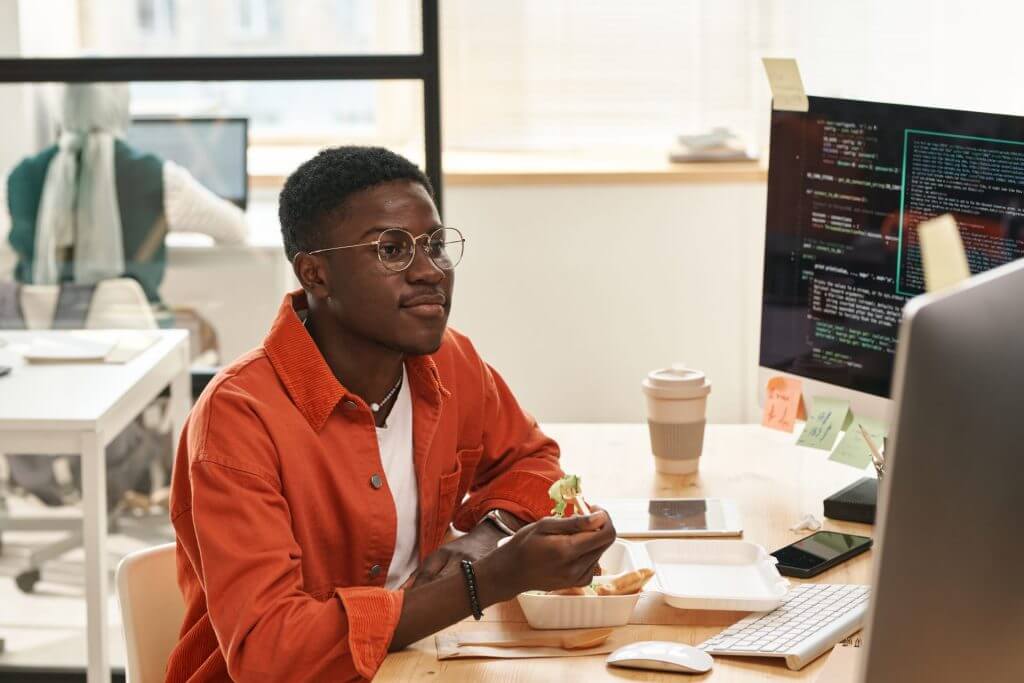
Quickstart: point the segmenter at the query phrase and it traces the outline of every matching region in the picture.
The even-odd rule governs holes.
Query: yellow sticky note
[[[862,425],[876,445],[881,447],[887,434],[888,428],[883,422],[869,418],[861,417],[855,417],[845,429],[845,435],[828,459],[859,469],[863,469],[872,463],[871,450],[859,429]]]
[[[762,426],[787,432],[792,432],[796,420],[805,418],[805,413],[802,396],[802,383],[797,379],[778,376],[769,379],[762,418]]]
[[[946,214],[922,223],[918,227],[918,235],[921,247],[921,255],[927,292],[937,291],[956,284],[970,277],[970,272],[964,248],[957,223],[951,214]]]
[[[789,58],[763,58],[762,61],[768,78],[773,100],[773,109],[787,111],[808,112],[809,108],[809,102],[804,89],[796,60]]]
[[[814,397],[811,401],[811,407],[805,427],[796,444],[824,450],[831,451],[841,430],[846,421],[849,414],[849,401],[842,399],[826,397]]]

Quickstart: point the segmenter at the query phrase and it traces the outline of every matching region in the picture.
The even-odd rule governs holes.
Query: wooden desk
[[[807,535],[788,530],[807,512],[824,521],[824,528],[873,536],[872,526],[824,520],[822,499],[864,474],[828,461],[826,452],[794,446],[796,436],[749,425],[708,425],[700,472],[697,476],[659,475],[654,472],[646,425],[609,425],[549,424],[544,430],[561,444],[564,470],[583,476],[584,490],[592,497],[691,497],[710,496],[731,498],[740,506],[745,530],[744,539],[763,545],[770,551]],[[603,656],[518,660],[437,660],[432,636],[386,658],[375,681],[663,681],[682,681],[680,675],[609,668]],[[710,673],[684,679],[734,683],[773,680],[814,680],[827,657],[822,657],[799,672],[789,671],[782,660],[717,657]],[[742,616],[736,613],[688,611],[679,613],[679,626],[626,625],[635,640],[671,640],[697,645]],[[508,603],[487,609],[486,622],[463,621],[450,630],[527,629],[517,605]],[[813,579],[825,583],[869,583],[871,575],[871,550]]]
[[[81,455],[88,655],[87,679],[89,683],[110,682],[108,613],[109,575],[106,549],[108,518],[106,503],[106,446],[169,385],[175,443],[190,403],[188,331],[182,330],[159,330],[160,341],[126,364],[80,363],[27,365],[10,347],[0,347],[0,365],[14,366],[10,376],[0,378],[0,453]],[[26,331],[4,331],[0,337],[11,346],[28,342],[35,333]]]

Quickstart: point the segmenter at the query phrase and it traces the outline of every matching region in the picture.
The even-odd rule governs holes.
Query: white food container
[[[608,627],[622,626],[628,623],[633,610],[641,594],[606,596],[587,595],[577,596],[552,595],[536,592],[529,592],[518,595],[518,601],[530,626],[535,629],[562,629]],[[604,574],[617,574],[635,569],[633,559],[624,541],[617,540],[602,555],[600,562]],[[600,582],[601,577],[595,577],[595,582]]]
[[[789,582],[780,575],[776,566],[777,560],[760,545],[740,540],[706,540],[673,538],[636,542],[616,540],[601,557],[602,574],[613,575],[645,567],[653,569],[656,575],[645,585],[644,593],[660,595],[667,605],[680,609],[740,611],[769,611],[780,605],[789,588]],[[573,596],[551,595],[539,592],[526,592],[518,596],[518,601],[530,626],[535,629],[567,629],[623,626],[628,623],[641,594],[618,596]]]
[[[682,609],[745,611],[769,611],[780,605],[789,588],[789,582],[779,574],[776,559],[761,546],[750,542],[727,540],[662,539],[628,545],[636,566],[653,568],[656,574],[647,585],[647,591],[660,593],[668,605]]]

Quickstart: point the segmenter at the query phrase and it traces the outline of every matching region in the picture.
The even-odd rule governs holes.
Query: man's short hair
[[[406,180],[420,183],[433,198],[433,188],[428,178],[417,166],[404,157],[382,147],[340,146],[322,150],[316,156],[300,165],[287,179],[279,197],[279,217],[285,250],[290,262],[299,251],[309,251],[330,246],[322,243],[328,220],[343,218],[346,200],[354,193],[389,181]]]

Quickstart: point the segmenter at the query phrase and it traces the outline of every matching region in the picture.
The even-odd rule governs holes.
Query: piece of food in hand
[[[608,581],[599,583],[594,586],[595,594],[600,596],[633,594],[639,592],[646,583],[654,574],[654,570],[647,568],[641,568],[641,569],[623,574]]]
[[[548,491],[549,496],[555,504],[550,514],[560,517],[564,516],[568,504],[574,504],[574,514],[590,515],[590,509],[582,498],[581,481],[577,475],[567,475],[551,485]]]

